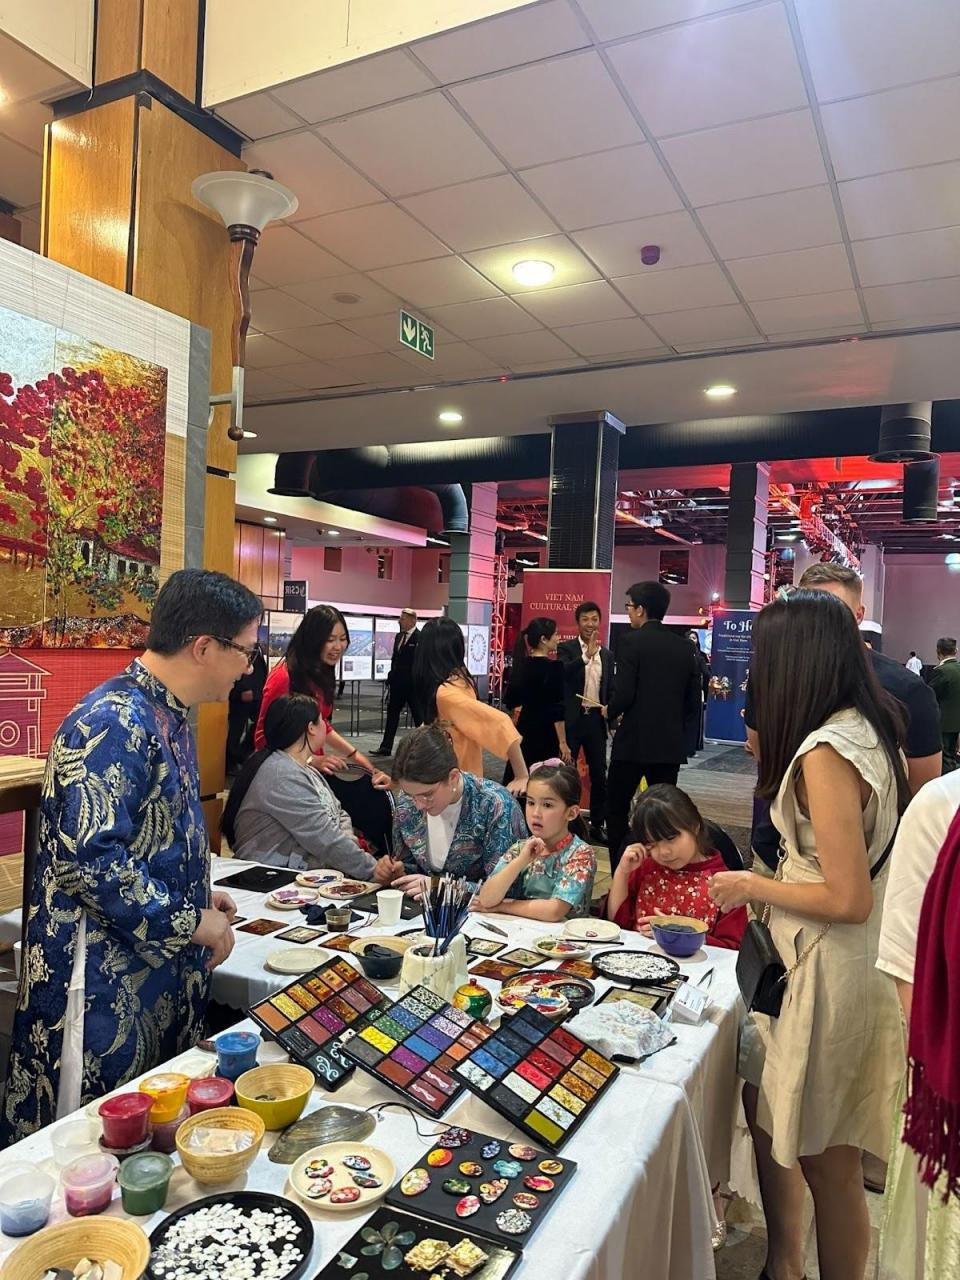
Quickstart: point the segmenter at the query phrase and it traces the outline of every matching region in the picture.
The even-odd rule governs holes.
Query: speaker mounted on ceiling
[[[871,456],[871,461],[886,463],[907,463],[931,460],[934,456],[931,447],[932,401],[883,406],[881,410],[879,443],[877,452]]]

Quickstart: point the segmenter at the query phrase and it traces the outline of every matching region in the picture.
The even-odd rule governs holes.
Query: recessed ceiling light
[[[516,263],[512,269],[512,275],[517,282],[523,285],[533,287],[546,284],[552,279],[555,273],[555,267],[551,263],[541,260],[523,260]]]
[[[243,431],[243,439],[254,439],[258,438],[258,433],[245,429]]]
[[[715,399],[722,399],[730,397],[736,393],[736,388],[728,384],[715,384],[705,389],[704,393],[709,397]]]
[[[329,529],[327,532],[328,536],[335,537],[340,537],[340,531],[335,529]]]
[[[438,413],[438,422],[444,425],[452,426],[461,424],[463,421],[463,416],[460,412],[453,410],[446,410]]]
[[[361,301],[360,295],[348,292],[337,292],[332,295],[334,301],[344,305],[355,305]]]
[[[277,517],[273,516],[265,516],[262,521],[266,524],[277,524]]]

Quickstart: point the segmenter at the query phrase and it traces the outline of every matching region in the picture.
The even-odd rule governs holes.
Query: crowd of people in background
[[[298,869],[328,867],[418,896],[429,878],[445,871],[471,882],[475,908],[551,923],[594,913],[646,935],[662,913],[695,917],[707,926],[707,944],[776,959],[783,969],[774,999],[737,966],[748,1015],[741,1031],[739,1066],[767,1226],[766,1280],[802,1280],[805,1194],[812,1196],[821,1280],[863,1280],[871,1235],[863,1182],[887,1183],[881,1269],[886,1280],[956,1277],[960,1268],[960,882],[960,669],[955,638],[942,637],[929,669],[914,652],[904,665],[864,642],[861,579],[847,567],[820,563],[756,616],[744,719],[758,774],[751,850],[740,850],[679,785],[681,767],[701,746],[710,670],[695,633],[666,626],[671,594],[660,582],[637,583],[625,593],[630,629],[614,654],[602,643],[603,610],[585,600],[573,619],[531,618],[518,640],[503,711],[480,699],[457,622],[403,612],[394,649],[382,752],[392,749],[404,708],[415,724],[383,770],[333,728],[337,666],[350,641],[345,617],[330,605],[310,608],[269,675],[256,642],[261,602],[224,575],[189,569],[172,575],[157,597],[146,652],[123,674],[88,695],[63,723],[51,747],[4,1118],[6,1136],[22,1136],[172,1055],[201,1035],[211,970],[230,954],[235,906],[227,893],[210,891],[208,843],[187,712],[200,701],[230,701],[229,747],[238,770],[223,816],[222,833],[239,856]],[[598,845],[609,847],[610,891],[594,901]],[[503,763],[503,782],[493,781],[486,754]]]

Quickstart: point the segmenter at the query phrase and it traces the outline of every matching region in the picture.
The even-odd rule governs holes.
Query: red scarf
[[[904,1140],[919,1156],[922,1181],[932,1188],[944,1174],[946,1178],[944,1201],[951,1195],[960,1197],[960,810],[949,829],[924,895],[919,925],[909,1044],[909,1082]]]

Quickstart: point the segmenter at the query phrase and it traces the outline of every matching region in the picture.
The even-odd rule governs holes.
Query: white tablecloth
[[[734,974],[735,953],[709,949],[680,964],[694,982],[714,968],[707,1019],[698,1026],[675,1025],[677,1043],[639,1066],[623,1065],[620,1077],[559,1155],[579,1162],[578,1174],[564,1193],[564,1206],[556,1208],[525,1249],[520,1274],[560,1277],[564,1280],[615,1280],[642,1273],[644,1280],[710,1280],[715,1274],[711,1244],[714,1220],[710,1186],[726,1178],[736,1102],[736,1041],[740,1010]],[[509,1140],[527,1139],[479,1099],[467,1094],[451,1107],[440,1123],[393,1111],[382,1114],[370,1141],[390,1152],[400,1175],[433,1144],[419,1135],[456,1123]],[[247,1005],[291,980],[263,970],[263,959],[279,945],[274,938],[240,934],[233,954],[219,973],[214,994],[225,1003]],[[367,1214],[329,1215],[312,1210],[316,1239],[308,1278],[359,1228]],[[359,1069],[335,1096],[315,1089],[307,1110],[332,1100],[367,1107],[398,1099]],[[254,1165],[234,1187],[282,1192],[288,1167],[271,1163],[266,1156],[270,1134]],[[510,945],[528,945],[537,937],[556,928],[502,916],[490,918],[510,933]],[[208,1193],[177,1167],[164,1214]],[[4,1154],[4,1159],[48,1160],[51,1151],[48,1127]],[[242,915],[262,915],[300,922],[300,913],[276,913],[263,908],[263,894],[234,893]],[[193,1050],[170,1063],[196,1076],[210,1072],[212,1056]],[[260,1062],[286,1059],[278,1045],[264,1044]],[[213,881],[245,864],[218,859]],[[650,947],[638,934],[624,934],[627,946]],[[53,1222],[64,1218],[62,1195],[54,1199]],[[0,1257],[17,1242],[0,1234]],[[479,917],[468,924],[469,931],[485,936]],[[149,1232],[163,1213],[141,1223]],[[108,1212],[122,1214],[118,1194]],[[395,930],[409,928],[417,922],[402,922]],[[386,984],[387,993],[397,994],[397,985]],[[610,984],[599,979],[600,994]]]

